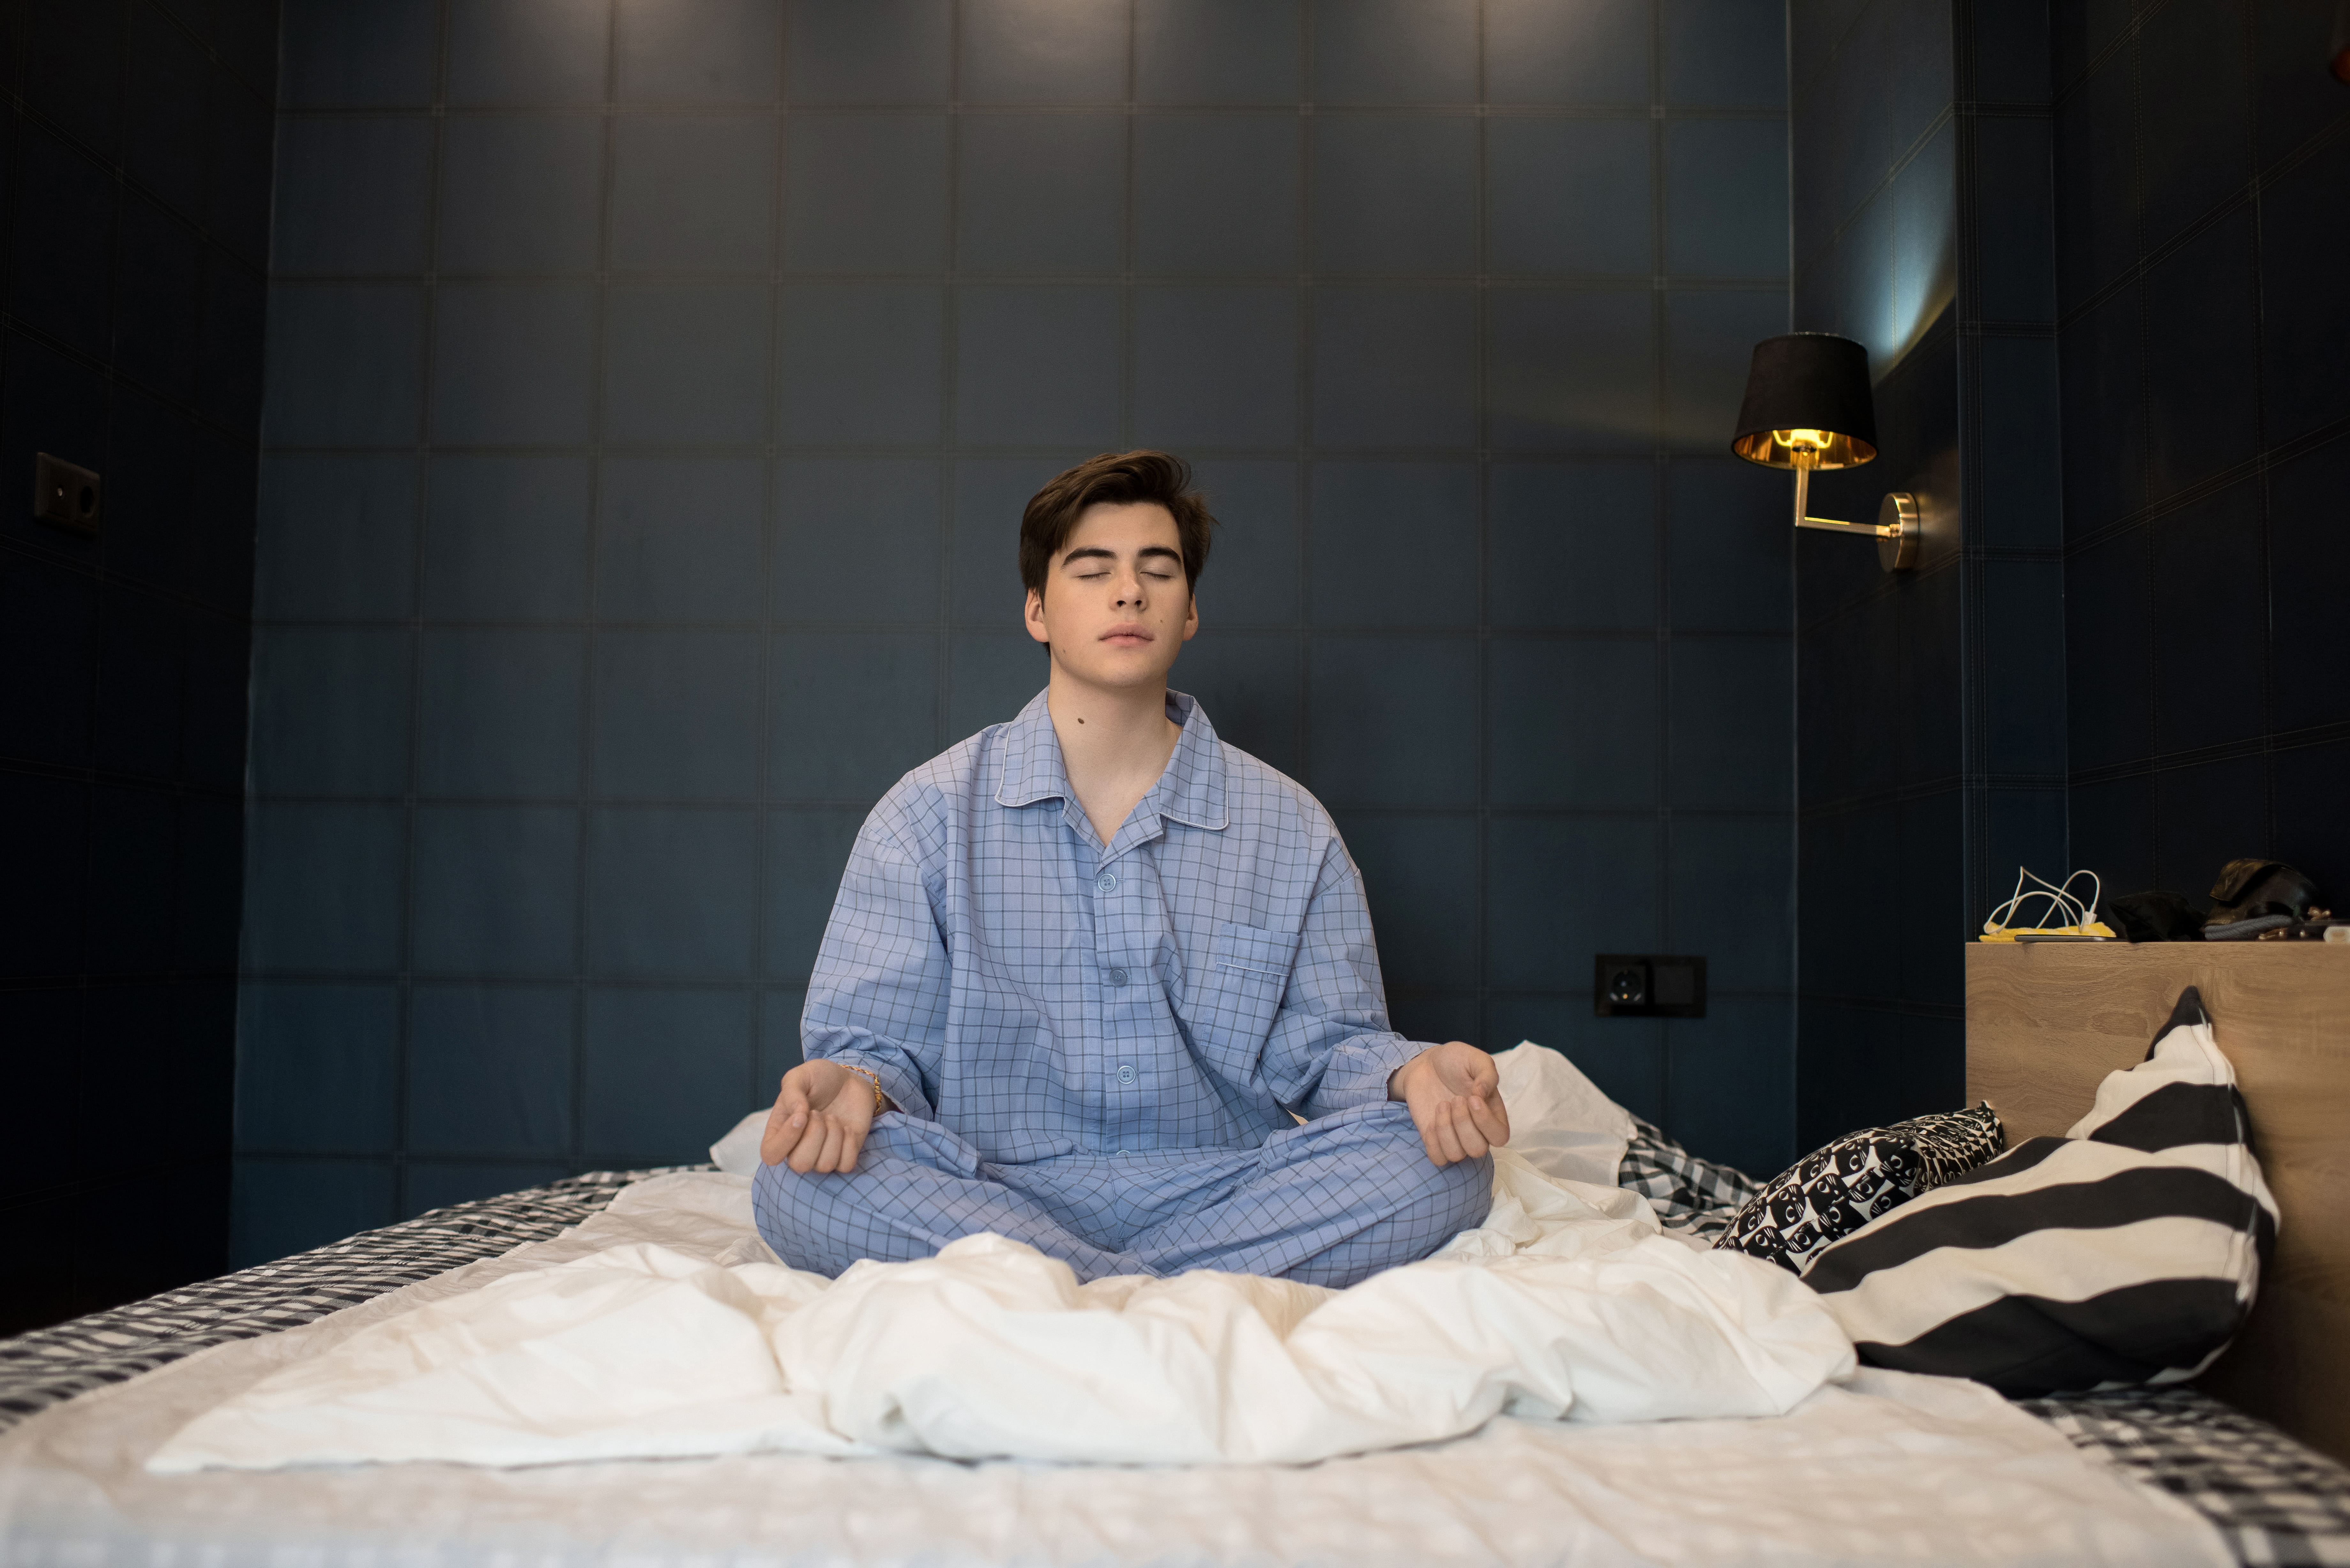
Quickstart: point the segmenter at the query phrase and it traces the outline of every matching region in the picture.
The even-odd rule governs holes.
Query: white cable
[[[2021,866],[2013,894],[1992,912],[1983,928],[1987,934],[2022,926],[2020,905],[2030,899],[2045,899],[2050,907],[2038,929],[2061,930],[2069,928],[2084,930],[2095,919],[2097,904],[2102,895],[2102,881],[2094,871],[2085,868],[2071,872],[2061,884],[2052,883]],[[2090,898],[2085,904],[2069,891],[2073,882],[2085,875],[2093,882]],[[2027,889],[2026,881],[2038,885]]]

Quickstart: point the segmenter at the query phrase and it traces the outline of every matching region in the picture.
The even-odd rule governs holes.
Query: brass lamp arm
[[[1874,525],[1807,516],[1808,476],[1816,461],[1816,453],[1800,449],[1794,454],[1796,483],[1794,524],[1797,528],[1862,535],[1877,540],[1880,566],[1888,571],[1906,570],[1916,566],[1922,548],[1923,531],[1917,496],[1905,491],[1887,493],[1879,509],[1879,522]]]
[[[1903,531],[1897,525],[1881,525],[1836,521],[1799,516],[1795,520],[1795,525],[1802,528],[1860,535],[1877,538],[1898,538]]]
[[[1812,466],[1811,453],[1799,451],[1795,455],[1795,527],[1859,535],[1876,538],[1901,538],[1904,532],[1900,525],[1871,524],[1815,518],[1807,515],[1808,480]]]

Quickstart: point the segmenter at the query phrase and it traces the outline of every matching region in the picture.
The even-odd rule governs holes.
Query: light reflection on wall
[[[1905,357],[1952,301],[1956,292],[1954,127],[1946,118],[1918,151],[1871,201],[1872,213],[1855,226],[1874,228],[1882,237],[1882,247],[1875,256],[1852,256],[1853,296],[1846,301],[1850,331],[1869,348],[1873,377],[1880,379]]]

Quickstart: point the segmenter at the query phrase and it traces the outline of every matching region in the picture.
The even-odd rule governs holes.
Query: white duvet
[[[1488,1220],[1426,1260],[1343,1291],[1205,1271],[1169,1280],[1118,1276],[1079,1286],[1066,1266],[999,1236],[972,1236],[918,1262],[858,1264],[835,1282],[780,1265],[755,1237],[745,1176],[681,1174],[639,1183],[527,1267],[377,1323],[197,1416],[149,1459],[151,1473],[429,1459],[490,1465],[786,1451],[1172,1464],[1295,1463],[1454,1438],[1502,1414],[1598,1422],[1779,1415],[1855,1368],[1851,1345],[1813,1293],[1784,1271],[1733,1252],[1703,1251],[1662,1233],[1644,1200],[1613,1185],[1629,1121],[1558,1054],[1524,1045],[1499,1058],[1519,1144],[1497,1156],[1495,1207]]]

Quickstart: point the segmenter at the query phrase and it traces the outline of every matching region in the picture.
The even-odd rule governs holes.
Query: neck
[[[1112,689],[1092,685],[1070,676],[1055,662],[1048,680],[1047,705],[1067,768],[1076,773],[1146,771],[1153,779],[1163,769],[1180,729],[1166,715],[1167,687],[1163,678],[1145,686]]]
[[[1180,729],[1164,714],[1166,690],[1163,677],[1140,688],[1107,689],[1089,685],[1066,675],[1055,662],[1048,688],[1047,701],[1072,792],[1100,843],[1108,845],[1164,771],[1180,736]]]

